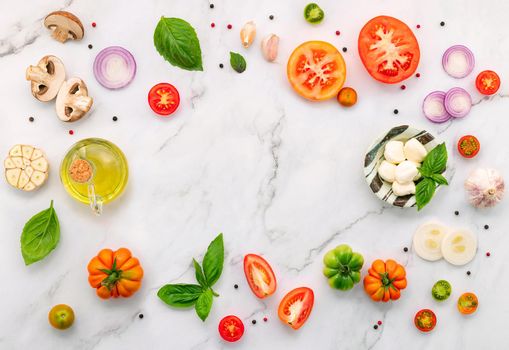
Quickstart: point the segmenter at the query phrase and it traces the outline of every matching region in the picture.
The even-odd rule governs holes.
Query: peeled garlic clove
[[[279,38],[278,36],[274,34],[270,34],[270,35],[266,37],[262,40],[261,47],[262,53],[264,57],[267,61],[272,62],[276,59],[278,54]]]
[[[248,48],[252,43],[253,42],[256,35],[256,26],[254,22],[252,21],[248,21],[242,28],[240,32],[240,36],[242,45],[246,48]]]
[[[505,190],[505,185],[504,180],[500,173],[497,170],[488,168],[479,168],[472,172],[471,174],[464,184],[465,189],[467,192],[469,202],[475,207],[479,208],[492,207],[496,205],[503,197]]]

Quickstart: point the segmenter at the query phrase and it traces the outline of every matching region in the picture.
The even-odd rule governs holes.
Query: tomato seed
[[[340,35],[340,31],[338,30],[334,33],[338,36]]]
[[[227,27],[227,29],[232,29],[232,25],[230,24],[228,24]]]
[[[92,22],[91,26],[92,24],[92,28],[93,26],[95,29],[96,25],[96,22]]]

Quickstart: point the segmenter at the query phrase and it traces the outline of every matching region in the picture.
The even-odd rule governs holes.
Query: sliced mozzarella
[[[443,238],[447,235],[448,231],[447,227],[437,222],[428,222],[418,227],[413,236],[413,248],[418,256],[425,260],[434,261],[441,259],[443,257],[441,248],[443,243]]]
[[[411,194],[415,194],[415,188],[416,190],[415,182],[411,181],[407,183],[400,183],[396,181],[392,183],[392,187],[393,193],[397,196],[403,196]]]
[[[412,138],[405,143],[404,148],[404,154],[406,158],[407,159],[417,163],[421,163],[423,161],[427,154],[427,152],[425,148],[417,139],[413,138]]]
[[[412,182],[419,172],[415,163],[414,162],[405,160],[406,161],[404,161],[397,165],[395,172],[395,180],[400,183],[402,184]]]
[[[395,181],[395,175],[396,165],[385,160],[383,160],[378,169],[378,173],[381,178],[386,181],[392,183]]]
[[[394,164],[398,164],[403,161],[405,160],[404,149],[404,147],[403,143],[404,142],[391,140],[385,145],[384,154],[385,159],[389,162]]]
[[[445,236],[442,242],[441,249],[444,259],[454,265],[464,265],[470,262],[475,256],[477,249],[477,239],[475,235],[469,231],[464,229],[462,230],[456,230],[452,231]]]

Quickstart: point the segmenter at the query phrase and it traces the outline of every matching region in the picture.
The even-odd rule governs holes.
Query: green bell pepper
[[[351,247],[345,244],[342,244],[326,253],[323,259],[325,266],[322,273],[328,278],[329,285],[333,288],[345,291],[353,288],[355,284],[359,282],[361,276],[360,271],[364,262],[363,256],[360,254],[352,251]]]

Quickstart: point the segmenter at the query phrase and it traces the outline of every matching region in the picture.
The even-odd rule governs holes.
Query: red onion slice
[[[472,104],[472,100],[470,94],[465,90],[459,87],[455,87],[450,89],[445,96],[444,106],[446,110],[452,117],[457,118],[461,118],[466,116],[469,112],[471,108]]]
[[[95,59],[93,69],[96,80],[104,87],[110,89],[118,89],[126,86],[132,81],[136,73],[136,63],[132,54],[127,50],[118,46],[112,46],[106,48],[99,52]]]
[[[452,117],[445,108],[444,103],[446,93],[442,91],[434,91],[426,96],[423,102],[422,109],[425,116],[427,118],[431,121],[437,123],[442,123],[447,121]]]
[[[463,78],[471,73],[475,65],[475,61],[474,56],[471,50],[466,47],[462,45],[454,45],[446,50],[442,58],[442,64],[444,69],[447,74],[455,78]]]

